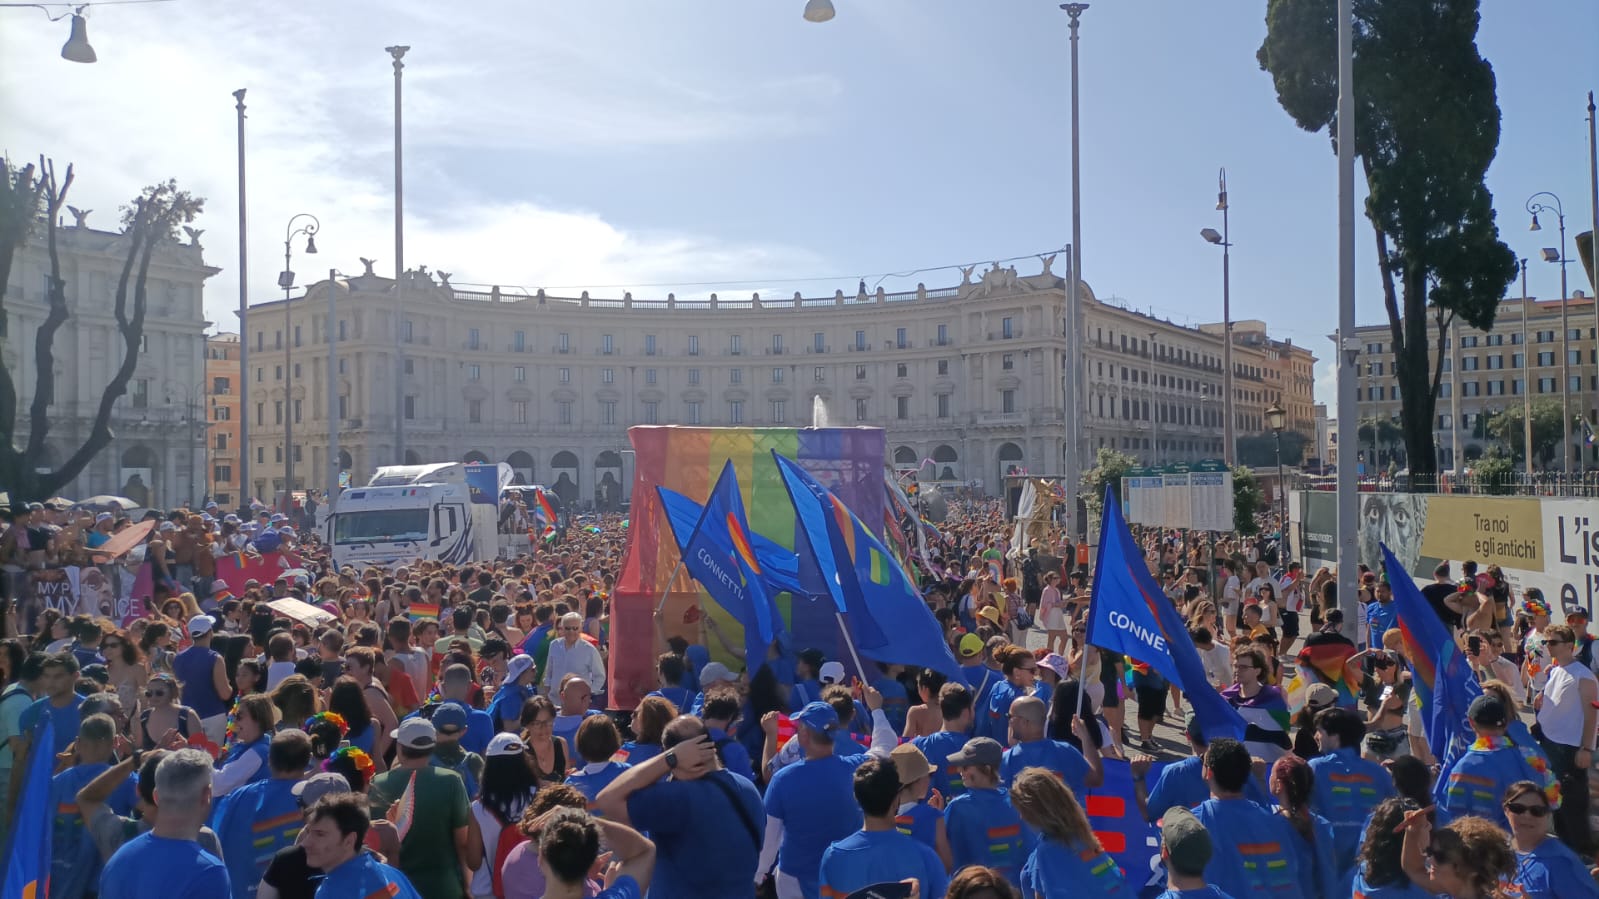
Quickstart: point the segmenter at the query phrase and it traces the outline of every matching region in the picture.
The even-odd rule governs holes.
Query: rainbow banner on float
[[[731,645],[742,646],[742,629],[684,574],[670,582],[680,559],[655,488],[660,485],[704,504],[726,462],[732,461],[751,530],[792,551],[795,545],[796,525],[793,507],[771,452],[795,460],[824,486],[836,493],[862,522],[882,522],[885,502],[883,478],[886,450],[884,431],[876,428],[717,428],[639,425],[628,430],[636,454],[628,544],[613,598],[609,706],[631,709],[644,694],[655,688],[653,612],[664,594],[663,625],[666,632],[700,642],[698,615],[711,615]],[[832,603],[797,600],[784,592],[775,599],[797,649],[819,647],[831,658],[839,658],[843,648]],[[709,642],[713,657],[738,668],[713,636]],[[817,596],[826,594],[824,585],[814,585]]]

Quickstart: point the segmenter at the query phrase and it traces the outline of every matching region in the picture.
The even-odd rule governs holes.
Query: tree
[[[1540,399],[1531,403],[1532,423],[1532,441],[1535,465],[1549,466],[1558,451],[1564,436],[1561,402],[1550,399]],[[1499,411],[1490,417],[1486,426],[1488,433],[1508,447],[1510,459],[1521,461],[1525,456],[1525,438],[1523,410],[1518,404]]]
[[[5,295],[15,254],[42,224],[50,269],[46,289],[47,315],[34,337],[35,389],[28,411],[27,440],[19,444],[17,389],[3,345],[0,341],[0,483],[7,486],[13,503],[48,498],[73,480],[115,438],[109,422],[116,400],[124,394],[137,366],[147,307],[146,281],[155,250],[164,242],[175,240],[178,228],[195,220],[205,201],[182,190],[171,180],[147,187],[121,212],[126,253],[114,296],[114,315],[124,348],[122,362],[102,393],[86,440],[52,471],[43,465],[51,421],[50,410],[55,401],[54,336],[70,317],[57,242],[58,222],[74,177],[71,165],[59,181],[52,163],[44,158],[19,170],[0,157],[0,298],[0,327],[6,323]]]
[[[1515,464],[1509,456],[1503,454],[1497,447],[1482,458],[1474,465],[1473,472],[1483,493],[1493,495],[1507,495],[1515,492]]]
[[[1277,435],[1268,432],[1260,434],[1240,437],[1237,444],[1237,457],[1240,464],[1252,467],[1275,467],[1277,463]],[[1285,430],[1281,435],[1281,462],[1287,466],[1301,465],[1308,440],[1304,435],[1297,432]]]
[[[1233,469],[1234,508],[1234,528],[1241,536],[1251,536],[1259,532],[1256,517],[1264,503],[1263,493],[1252,471],[1248,467],[1240,466]]]
[[[1094,467],[1082,474],[1083,500],[1091,526],[1096,528],[1103,511],[1103,499],[1107,486],[1114,487],[1116,494],[1120,496],[1121,481],[1128,471],[1140,465],[1135,458],[1110,448],[1098,448]]]
[[[1442,369],[1443,338],[1456,319],[1481,330],[1491,329],[1499,300],[1516,273],[1515,255],[1500,239],[1484,175],[1495,154],[1501,130],[1494,72],[1476,49],[1479,0],[1354,0],[1355,147],[1369,187],[1365,212],[1373,228],[1400,394],[1404,439],[1413,474],[1433,474],[1437,467],[1432,428]],[[1337,103],[1336,0],[1267,0],[1267,36],[1256,56],[1262,68],[1272,75],[1279,103],[1303,130],[1335,134]],[[1429,339],[1437,341],[1440,352],[1432,359]]]

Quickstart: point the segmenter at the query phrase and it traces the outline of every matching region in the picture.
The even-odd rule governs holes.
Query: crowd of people
[[[1330,571],[1308,575],[1269,539],[1139,530],[1149,569],[1185,621],[1210,683],[1248,724],[1236,737],[1208,738],[1178,689],[1148,664],[1086,643],[1092,579],[1082,551],[1057,531],[1014,548],[1000,503],[955,502],[932,543],[920,586],[961,673],[866,662],[867,672],[822,650],[779,643],[753,661],[710,614],[687,636],[656,620],[655,689],[630,709],[615,709],[607,681],[610,605],[628,533],[618,516],[595,517],[542,540],[534,554],[492,562],[339,569],[316,537],[266,509],[179,511],[161,516],[142,552],[158,569],[145,615],[123,625],[95,613],[18,615],[25,579],[1,578],[6,614],[0,653],[0,786],[7,836],[50,831],[49,899],[233,897],[783,897],[919,896],[987,899],[1141,895],[1149,872],[1123,870],[1090,822],[1089,799],[1114,764],[1131,772],[1138,815],[1159,827],[1159,895],[1173,899],[1271,897],[1599,897],[1587,797],[1599,699],[1586,618],[1573,606],[1559,625],[1536,590],[1516,598],[1491,566],[1454,581],[1445,568],[1425,594],[1483,683],[1467,714],[1476,741],[1458,751],[1428,745],[1388,583],[1366,571],[1359,596],[1340,603]],[[30,506],[0,520],[0,567],[83,557],[133,522]],[[234,595],[214,575],[222,554],[293,551],[301,567]],[[39,753],[52,769],[47,804],[22,800]],[[285,615],[278,599],[298,600],[316,615]],[[1339,634],[1345,615],[1358,616],[1360,641]]]

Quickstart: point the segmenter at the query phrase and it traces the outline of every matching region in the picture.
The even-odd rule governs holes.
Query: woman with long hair
[[[328,710],[341,716],[346,722],[349,728],[346,738],[351,745],[361,749],[377,761],[379,772],[383,770],[380,754],[376,751],[380,727],[378,719],[372,715],[363,690],[357,681],[348,676],[341,676],[335,682],[329,693]]]
[[[988,708],[979,711],[974,734],[992,738],[1004,745],[1008,745],[1009,735],[1007,725],[1011,703],[1016,697],[1030,695],[1037,673],[1037,662],[1030,651],[1013,644],[1007,644],[994,651],[994,659],[1000,663],[1003,679],[994,684],[989,695]]]
[[[1405,875],[1420,888],[1434,895],[1443,894],[1455,899],[1512,899],[1523,894],[1512,882],[1519,864],[1507,834],[1496,825],[1480,817],[1466,816],[1456,819],[1443,828],[1434,828],[1429,813],[1418,811],[1405,815],[1402,860]]]
[[[302,728],[310,738],[313,758],[318,762],[326,761],[340,748],[348,732],[348,724],[342,716],[336,713],[325,711],[316,714],[305,720]]]
[[[530,698],[523,704],[519,721],[521,741],[535,777],[540,783],[558,783],[564,780],[568,767],[568,756],[565,741],[554,737],[556,710],[553,703],[548,697],[540,695]]]
[[[1025,823],[1040,835],[1022,870],[1019,883],[1026,895],[1051,897],[1067,895],[1089,897],[1119,895],[1127,888],[1125,877],[1094,834],[1082,805],[1057,774],[1047,769],[1030,766],[1017,775],[1010,789],[1010,802]]]
[[[472,897],[489,897],[494,895],[493,870],[502,830],[508,827],[515,828],[539,787],[539,780],[525,761],[526,747],[515,734],[496,734],[487,747],[479,797],[471,802],[471,811],[480,829],[484,848],[483,861],[473,873],[470,884]]]
[[[159,672],[172,673],[172,660],[175,656],[173,630],[167,623],[157,620],[148,624],[138,642],[140,651],[144,658],[147,669],[153,674]]]
[[[100,650],[105,659],[111,687],[121,700],[124,709],[132,710],[136,705],[150,676],[137,646],[130,638],[125,630],[117,629],[109,632],[103,637]]]
[[[939,731],[942,725],[941,717],[938,708],[938,694],[948,677],[944,673],[931,668],[922,668],[916,674],[916,688],[920,702],[907,709],[905,727],[901,736],[908,740],[930,735]]]
[[[1424,899],[1430,894],[1413,884],[1405,872],[1402,861],[1403,825],[1407,815],[1421,808],[1415,801],[1395,797],[1384,800],[1376,806],[1367,825],[1358,854],[1351,893],[1378,899]]]
[[[951,879],[944,899],[1021,899],[1020,894],[1005,878],[1003,873],[996,869],[973,865],[961,869]]]
[[[667,698],[656,696],[646,696],[640,700],[632,719],[632,729],[635,735],[633,740],[623,743],[617,759],[630,765],[638,765],[653,758],[662,752],[662,737],[665,727],[679,714],[677,709]]]
[[[200,718],[194,710],[179,704],[179,685],[171,674],[159,673],[150,678],[144,690],[144,707],[137,717],[137,729],[134,736],[141,750],[148,751],[164,745],[164,735],[174,730],[185,739],[203,732]]]
[[[1309,805],[1314,785],[1314,773],[1305,759],[1291,753],[1280,757],[1272,767],[1269,780],[1270,791],[1278,806],[1278,812],[1288,823],[1294,834],[1293,849],[1297,857],[1301,892],[1305,899],[1338,899],[1349,894],[1348,887],[1342,880],[1334,855],[1335,848],[1331,823],[1310,810]]]
[[[305,676],[296,674],[284,678],[271,693],[272,703],[279,711],[280,719],[286,727],[293,727],[296,722],[302,722],[319,712],[319,697],[315,688]]]
[[[255,693],[243,697],[236,703],[229,730],[230,747],[226,749],[213,780],[214,795],[221,796],[241,786],[267,779],[269,775],[268,750],[275,722],[275,713],[272,698],[265,694]]]
[[[1066,604],[1059,587],[1059,572],[1049,571],[1044,574],[1044,585],[1041,592],[1038,616],[1040,626],[1046,631],[1046,647],[1049,651],[1065,655],[1067,654],[1069,627]]]

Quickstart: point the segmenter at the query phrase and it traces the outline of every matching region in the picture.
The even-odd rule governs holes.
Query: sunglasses
[[[144,691],[144,696],[148,698],[164,698],[169,695],[167,690],[161,689],[148,689]]]
[[[1529,805],[1513,802],[1508,802],[1503,806],[1507,812],[1514,815],[1529,815],[1535,818],[1544,818],[1551,812],[1549,806],[1542,804]]]

